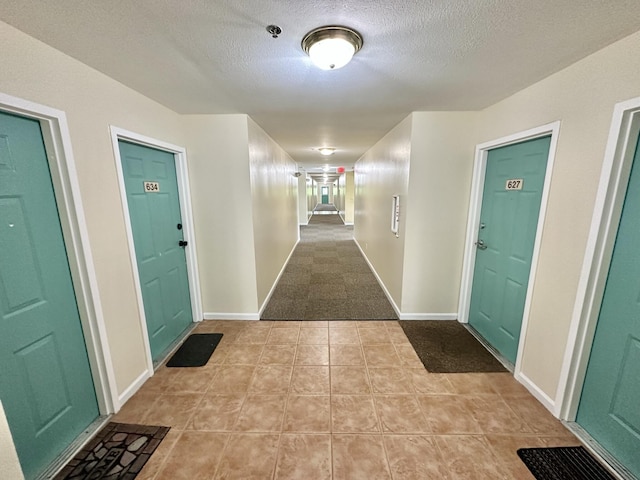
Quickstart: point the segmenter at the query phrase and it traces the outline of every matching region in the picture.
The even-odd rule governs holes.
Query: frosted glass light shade
[[[309,56],[314,64],[322,69],[329,70],[339,69],[348,63],[356,52],[360,50],[363,44],[362,38],[359,33],[346,27],[336,26],[326,26],[314,30],[306,34],[302,41],[302,48]]]
[[[343,38],[327,38],[312,45],[309,49],[309,56],[315,65],[324,70],[338,69],[346,65],[352,58],[355,52],[355,46]]]

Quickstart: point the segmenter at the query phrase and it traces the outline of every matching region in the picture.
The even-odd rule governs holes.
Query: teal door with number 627
[[[174,154],[130,142],[118,141],[126,190],[128,207],[135,248],[136,257],[152,358],[158,360],[193,322],[185,251],[189,242],[183,235],[181,212]]]
[[[477,331],[495,348],[511,362],[515,363],[520,335],[533,251],[537,228],[551,137],[547,136],[494,149],[488,152],[474,272],[469,314],[469,324]]]

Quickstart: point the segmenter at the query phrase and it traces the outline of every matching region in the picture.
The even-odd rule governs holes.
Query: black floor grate
[[[616,480],[598,461],[593,458],[585,448],[581,447],[526,448],[520,449],[516,452],[537,480]]]

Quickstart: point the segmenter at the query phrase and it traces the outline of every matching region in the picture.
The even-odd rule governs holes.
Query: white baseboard
[[[559,416],[559,409],[554,400],[545,393],[530,379],[522,372],[517,372],[514,376],[516,380],[524,386],[537,400],[541,402],[544,407],[548,409],[557,419]]]
[[[459,314],[455,313],[403,313],[399,315],[399,320],[457,320]]]
[[[358,241],[354,237],[354,241],[359,249],[363,257],[367,263],[374,275],[377,281],[383,290],[388,300],[392,306],[398,318],[401,318],[401,314],[400,310],[386,287],[384,283],[379,276],[377,272],[369,260],[361,246]]]
[[[352,226],[355,224],[352,222],[345,222],[344,225],[347,226]]]
[[[140,376],[136,379],[119,395],[118,399],[118,405],[114,405],[114,413],[117,413],[121,408],[142,386],[154,373],[146,369]]]
[[[238,320],[245,321],[260,320],[260,313],[223,313],[209,312],[205,312],[203,316],[204,320]]]
[[[296,248],[300,241],[299,236],[298,239],[294,245],[283,265],[272,286],[262,305],[259,310],[258,315],[258,319],[259,319],[267,305],[277,286],[283,274],[285,269],[289,262]]]

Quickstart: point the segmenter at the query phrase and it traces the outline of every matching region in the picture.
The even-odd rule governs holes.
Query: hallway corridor
[[[457,480],[534,479],[515,453],[522,447],[579,445],[579,441],[508,373],[432,374],[426,371],[396,321],[356,322],[327,321],[273,322],[203,321],[195,332],[224,332],[224,337],[207,365],[201,368],[160,368],[111,421],[172,426],[170,431],[139,476],[137,480],[290,479],[336,480],[381,479],[446,479]]]
[[[363,320],[369,319],[384,320],[396,319],[397,317],[391,305],[353,239],[353,227],[344,225],[339,215],[325,211],[312,215],[308,225],[300,226],[300,241],[289,261],[268,304],[261,317],[262,320]]]

